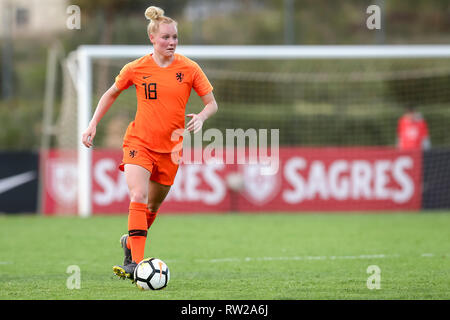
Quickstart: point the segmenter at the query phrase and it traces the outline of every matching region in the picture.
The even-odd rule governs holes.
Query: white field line
[[[392,258],[396,258],[401,255],[395,254],[389,254],[391,255],[383,254],[365,254],[363,255],[334,256],[293,256],[271,257],[256,257],[234,258],[228,258],[206,259],[196,259],[195,262],[208,263],[236,262],[241,262],[264,261],[301,261],[322,260],[326,260],[363,259],[375,259]]]
[[[432,253],[424,253],[420,256],[425,257],[434,257],[434,254]]]
[[[237,257],[232,257],[209,259],[195,259],[194,262],[203,263],[213,263],[234,262],[275,261],[306,261],[329,260],[360,260],[377,259],[398,258],[402,256],[399,254],[364,254],[360,255],[328,256],[291,256],[269,257],[245,257],[241,258]],[[436,255],[432,253],[424,253],[417,256],[420,257],[431,258],[433,257],[440,256],[442,255]],[[444,254],[445,257],[450,257],[450,254]],[[176,262],[176,260],[172,260],[172,262]]]
[[[245,257],[241,258],[237,257],[232,257],[209,259],[199,259],[189,260],[190,261],[197,263],[214,263],[233,262],[276,261],[297,261],[332,260],[352,260],[375,259],[398,258],[402,256],[399,254],[363,254],[361,255],[330,256],[291,256],[269,257]],[[444,254],[424,253],[417,256],[428,258],[439,257],[441,256],[450,258],[450,254]],[[188,260],[183,259],[164,259],[164,261],[168,263],[172,263],[187,262]],[[5,265],[12,264],[15,262],[7,261],[0,261],[0,265]],[[82,261],[82,263],[89,263],[89,261]]]
[[[207,259],[196,259],[192,261],[199,263],[212,263],[235,262],[242,262],[265,261],[303,261],[326,260],[346,260],[369,259],[378,259],[393,258],[397,258],[401,256],[400,254],[364,254],[360,255],[332,256],[292,256],[270,257],[246,257],[242,258],[232,257],[223,258]],[[437,255],[433,253],[424,253],[419,255],[421,257],[430,258],[443,256],[446,257],[450,257],[450,254],[443,254]],[[164,261],[168,263],[173,263],[180,262],[180,260],[176,259],[169,259]],[[0,265],[9,265],[15,262],[9,261],[0,261]]]

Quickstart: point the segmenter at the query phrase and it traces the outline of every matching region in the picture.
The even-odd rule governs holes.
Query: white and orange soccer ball
[[[162,289],[166,287],[170,279],[170,274],[169,269],[166,263],[159,259],[155,258],[148,258],[143,260],[136,266],[134,273],[134,279],[137,286],[138,287],[143,290],[158,290]]]

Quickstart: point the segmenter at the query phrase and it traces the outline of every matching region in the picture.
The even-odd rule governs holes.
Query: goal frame
[[[177,46],[177,52],[193,59],[224,59],[228,60],[237,59],[330,59],[389,59],[426,58],[450,58],[450,45],[268,45],[247,45],[243,46],[225,45],[189,45],[183,46]],[[105,58],[127,58],[134,59],[150,53],[153,48],[149,45],[80,45],[75,52],[77,65],[76,76],[77,98],[77,125],[78,197],[78,214],[82,217],[89,217],[92,213],[92,149],[84,146],[81,141],[82,134],[89,124],[92,114],[92,74],[92,64],[96,59]]]

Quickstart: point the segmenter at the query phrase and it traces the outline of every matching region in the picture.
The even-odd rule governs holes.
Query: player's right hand
[[[90,148],[93,144],[93,140],[96,134],[96,127],[94,126],[89,126],[82,135],[82,142],[86,147]]]

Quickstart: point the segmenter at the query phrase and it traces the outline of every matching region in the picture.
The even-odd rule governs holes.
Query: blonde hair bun
[[[147,8],[145,12],[145,17],[150,21],[149,24],[148,22],[147,31],[150,38],[151,34],[155,34],[158,32],[160,23],[164,23],[166,24],[175,23],[177,26],[177,22],[171,18],[164,15],[164,10],[158,7],[152,6],[151,6]]]
[[[147,8],[145,12],[145,17],[149,20],[156,20],[161,17],[164,16],[164,10],[158,7],[152,6],[151,6]]]

